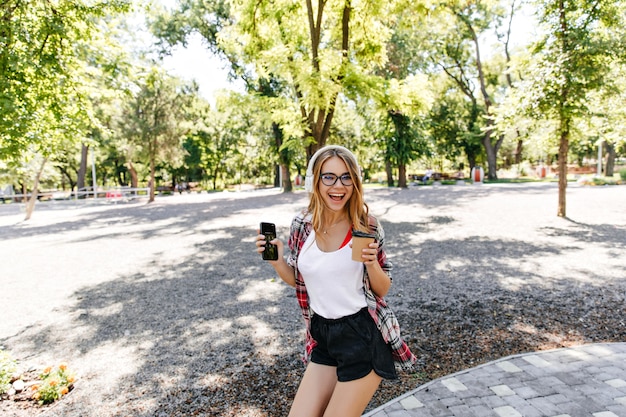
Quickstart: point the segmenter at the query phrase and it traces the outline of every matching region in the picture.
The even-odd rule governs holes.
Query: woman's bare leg
[[[347,382],[337,382],[329,402],[323,415],[325,417],[360,417],[380,384],[382,378],[372,371],[368,375],[360,379]]]
[[[289,415],[289,417],[322,417],[334,391],[337,383],[336,367],[328,366],[309,362],[306,369],[293,402]]]

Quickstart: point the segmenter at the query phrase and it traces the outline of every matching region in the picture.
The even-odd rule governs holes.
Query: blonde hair
[[[369,213],[369,209],[363,198],[363,188],[361,178],[360,168],[355,156],[349,151],[336,147],[330,147],[327,149],[322,149],[315,159],[311,172],[313,182],[308,211],[312,216],[312,224],[315,231],[318,232],[323,228],[323,221],[322,214],[325,204],[323,199],[319,191],[319,185],[322,165],[329,159],[333,157],[338,157],[344,162],[353,181],[353,192],[346,206],[348,217],[353,229],[365,232],[370,232],[368,217]]]

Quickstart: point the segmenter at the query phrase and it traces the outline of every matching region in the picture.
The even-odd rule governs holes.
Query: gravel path
[[[272,268],[262,262],[254,250],[253,236],[260,220],[276,222],[280,236],[286,239],[291,218],[308,200],[303,192],[284,195],[272,189],[252,192],[164,196],[148,206],[144,201],[92,204],[65,202],[39,204],[30,221],[23,224],[19,204],[0,205],[1,301],[0,342],[23,366],[42,367],[64,361],[77,373],[76,389],[53,407],[35,408],[9,401],[0,401],[1,416],[229,416],[285,416],[303,370],[300,360],[303,326],[293,290],[275,279]],[[568,187],[568,220],[556,217],[557,191],[555,184],[518,184],[414,187],[407,189],[368,189],[365,194],[372,213],[380,217],[386,230],[388,254],[394,263],[394,284],[387,299],[397,314],[407,342],[420,358],[416,372],[391,383],[385,382],[367,409],[373,408],[429,380],[510,354],[594,342],[626,341],[626,187]]]

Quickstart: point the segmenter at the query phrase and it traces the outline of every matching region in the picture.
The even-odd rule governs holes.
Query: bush
[[[4,351],[5,350],[0,349],[0,394],[3,394],[7,392],[11,386],[11,382],[13,374],[17,368],[16,361],[12,359],[9,353]]]
[[[66,394],[73,388],[73,384],[75,379],[73,374],[67,369],[67,365],[63,363],[56,367],[49,367],[44,370],[40,376],[42,381],[40,385],[34,385],[31,390],[35,391],[33,398],[38,401],[40,405],[52,403]]]
[[[576,181],[580,185],[601,186],[610,185],[620,185],[623,181],[610,177],[600,177],[582,176]]]
[[[619,174],[622,181],[626,181],[626,169],[623,169],[619,171]]]

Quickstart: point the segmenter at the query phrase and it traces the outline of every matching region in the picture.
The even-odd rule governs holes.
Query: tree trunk
[[[330,133],[330,129],[333,119],[338,91],[331,97],[327,106],[323,108],[319,108],[305,109],[304,104],[301,105],[301,112],[302,116],[307,122],[309,129],[308,134],[305,134],[304,143],[308,143],[311,136],[313,140],[306,148],[308,162],[314,153],[325,145]],[[327,4],[325,0],[318,1],[317,9],[315,11],[312,5],[312,1],[306,0],[311,46],[311,62],[313,74],[320,75],[320,59],[319,50],[321,41],[321,32],[324,7]],[[349,42],[350,30],[351,8],[350,1],[346,1],[343,8],[341,20],[342,66],[349,62]],[[335,81],[340,84],[344,76],[341,71],[336,77]],[[297,91],[297,96],[302,100],[302,93]]]
[[[138,174],[131,161],[128,161],[128,168],[131,178],[131,188],[138,188]]]
[[[515,0],[512,0],[511,4],[509,17],[506,35],[504,43],[504,50],[507,64],[506,79],[509,89],[513,89],[514,87],[511,75],[511,58],[509,50],[510,41],[511,41],[512,22],[515,15],[516,9],[516,4]],[[522,162],[523,141],[519,129],[516,129],[517,144],[516,149],[514,153],[514,164],[518,166]]]
[[[305,134],[304,143],[308,141],[312,142],[306,147],[307,159],[307,163],[315,152],[326,145],[326,142],[329,135],[331,122],[333,117],[334,109],[328,111],[321,109],[316,110],[312,110],[307,118],[309,121],[308,123],[311,134]],[[314,141],[310,141],[311,136]]]
[[[290,172],[289,165],[290,167],[289,149],[283,149],[284,133],[282,129],[278,123],[273,122],[272,127],[276,148],[278,152],[280,177],[282,177],[282,183],[278,185],[283,188],[283,192],[292,192],[293,188],[290,176]]]
[[[515,164],[518,165],[521,163],[523,148],[523,139],[518,139],[517,144],[515,152]],[[520,137],[519,131],[517,131],[517,136]]]
[[[77,189],[81,189],[85,188],[85,180],[87,169],[88,158],[89,146],[83,143],[81,146],[81,158],[80,165],[77,177],[77,183],[76,185]]]
[[[483,139],[483,145],[485,149],[487,157],[487,178],[491,180],[497,179],[497,156],[494,147],[491,143],[491,129],[485,132]]]
[[[406,164],[399,164],[398,167],[398,187],[403,188],[407,188],[406,168]]]
[[[29,220],[31,218],[38,196],[38,188],[41,175],[48,158],[44,158],[38,171],[36,174],[34,184],[32,191],[31,196],[28,201],[26,206],[26,210],[25,221]]]
[[[567,167],[569,143],[569,132],[566,128],[561,131],[560,144],[558,154],[558,173],[559,177],[558,186],[559,190],[558,197],[558,207],[557,216],[562,217],[566,217],[566,199],[567,177]]]
[[[615,148],[613,144],[605,140],[606,153],[605,176],[608,177],[613,177],[614,173],[615,165],[616,153]]]
[[[150,194],[148,203],[154,202],[155,198],[155,190],[156,186],[155,179],[155,156],[150,151],[150,185],[151,183],[150,190]]]
[[[213,186],[213,190],[216,190],[216,186],[217,180],[219,173],[218,165],[216,163],[212,171],[212,178],[213,178],[212,182]]]
[[[387,182],[389,187],[394,187],[394,181],[392,167],[391,163],[387,160],[385,163],[385,166],[387,178]]]
[[[285,164],[281,164],[280,166],[282,177],[282,182],[281,187],[282,185],[283,192],[292,192],[293,190],[292,182],[290,177],[290,173],[289,166]]]
[[[491,137],[493,130],[493,122],[491,119],[492,114],[491,111],[492,100],[487,90],[485,78],[480,52],[480,45],[475,31],[470,22],[466,19],[462,18],[470,31],[475,49],[475,56],[479,82],[480,82],[480,88],[484,103],[487,122],[483,139],[483,144],[487,154],[488,170],[487,176],[491,180],[497,179],[497,152],[502,142],[503,138],[498,139],[495,145],[491,143]]]

